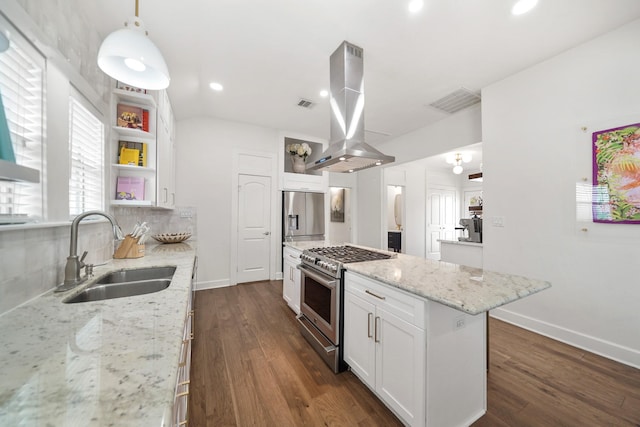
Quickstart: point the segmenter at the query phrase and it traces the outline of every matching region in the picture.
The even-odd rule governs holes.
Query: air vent
[[[452,114],[466,108],[478,103],[481,101],[481,96],[464,88],[462,88],[430,104],[430,106],[450,114]]]
[[[297,105],[300,107],[309,109],[314,107],[315,105],[316,104],[312,101],[305,99],[301,98],[298,102]]]

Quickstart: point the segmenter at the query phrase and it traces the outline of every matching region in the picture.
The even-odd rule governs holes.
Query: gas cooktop
[[[358,247],[344,245],[344,246],[321,247],[304,250],[301,256],[303,264],[322,271],[335,277],[339,277],[343,264],[368,261],[389,259],[397,255],[374,251]]]
[[[387,259],[391,258],[391,255],[352,246],[334,246],[330,247],[311,248],[309,252],[343,263],[359,262],[375,260]]]

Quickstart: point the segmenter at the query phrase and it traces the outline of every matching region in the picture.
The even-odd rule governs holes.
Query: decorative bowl
[[[163,234],[151,235],[155,240],[161,243],[177,243],[182,242],[190,238],[192,234],[190,233],[165,233]]]

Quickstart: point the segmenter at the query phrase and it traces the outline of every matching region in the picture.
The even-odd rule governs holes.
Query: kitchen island
[[[101,301],[67,304],[62,302],[81,291],[86,285],[61,293],[48,292],[0,316],[0,385],[0,426],[28,425],[33,426],[173,426],[173,412],[178,366],[183,357],[183,335],[191,291],[192,272],[196,253],[192,244],[182,243],[170,245],[147,245],[144,258],[111,260],[106,265],[94,267],[94,276],[98,277],[112,270],[171,265],[177,267],[169,288],[150,294]]]
[[[342,341],[344,360],[359,379],[365,384],[406,424],[412,426],[469,426],[486,412],[487,318],[484,312],[551,287],[549,282],[400,254],[393,258],[344,264],[342,307],[344,337]],[[299,246],[298,250],[329,245],[321,242]]]

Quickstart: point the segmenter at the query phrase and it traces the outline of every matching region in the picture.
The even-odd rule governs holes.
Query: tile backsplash
[[[63,282],[66,259],[69,254],[70,236],[70,224],[19,229],[0,229],[0,314],[5,312],[53,288]],[[125,234],[131,231],[136,222],[146,221],[151,228],[150,234],[189,232],[193,235],[191,240],[196,241],[196,208],[177,208],[173,210],[164,210],[149,208],[128,208],[116,207],[111,210]],[[110,260],[117,244],[113,239],[111,224],[105,221],[91,221],[90,218],[80,223],[78,237],[78,256],[88,250],[87,263],[100,264]],[[157,243],[151,237],[147,243]]]

